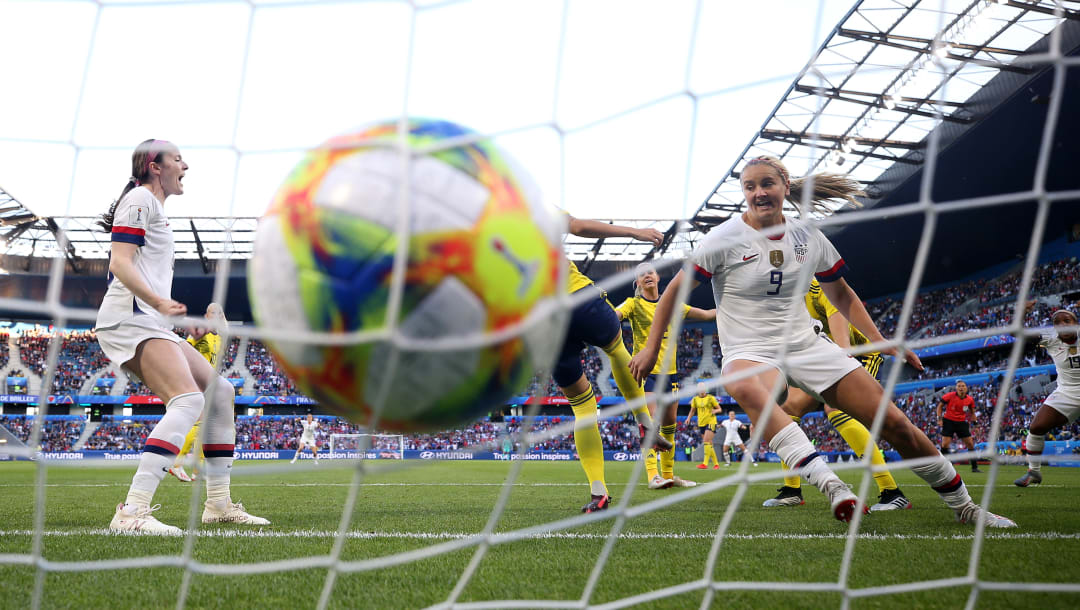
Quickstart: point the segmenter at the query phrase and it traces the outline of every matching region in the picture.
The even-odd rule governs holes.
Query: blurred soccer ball
[[[551,306],[564,287],[562,280],[566,264],[561,248],[562,223],[541,206],[537,190],[491,143],[482,141],[421,155],[414,151],[472,133],[445,121],[413,120],[406,139],[411,155],[406,185],[403,152],[393,147],[398,138],[396,122],[333,138],[307,155],[278,190],[266,215],[260,221],[248,273],[250,299],[257,324],[266,329],[335,333],[387,330],[394,260],[401,239],[407,239],[403,289],[397,332],[411,344],[397,347],[389,338],[337,345],[277,338],[266,343],[300,391],[342,415],[364,423],[378,411],[377,427],[396,430],[444,429],[487,413],[522,391],[536,369],[550,366],[562,337],[566,316]],[[409,210],[407,235],[396,233],[407,187]],[[529,315],[546,318],[519,333]],[[494,342],[490,333],[503,330],[510,335]]]

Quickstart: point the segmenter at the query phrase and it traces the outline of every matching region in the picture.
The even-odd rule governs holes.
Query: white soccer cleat
[[[984,510],[972,501],[970,501],[959,509],[955,510],[957,520],[962,523],[975,523],[981,516],[987,528],[1014,528],[1019,526],[1013,521],[1005,517],[994,514]]]
[[[160,508],[160,504],[149,506],[125,508],[125,504],[121,503],[117,505],[116,511],[109,527],[113,531],[135,534],[142,534],[176,536],[182,535],[184,531],[179,528],[161,523],[151,514]]]
[[[836,519],[845,522],[850,522],[854,515],[857,503],[857,497],[853,494],[845,483],[838,479],[836,479],[825,484],[826,488],[825,492],[830,502],[831,509]],[[868,512],[868,508],[864,506],[864,513]]]
[[[648,489],[667,489],[673,486],[674,482],[670,479],[666,479],[657,473],[648,483]]]
[[[271,523],[266,519],[248,514],[241,503],[234,503],[229,500],[222,502],[207,500],[204,505],[204,510],[201,520],[203,524],[226,523],[234,523],[250,525],[268,525]]]
[[[672,480],[674,487],[689,488],[697,486],[697,483],[693,481],[683,479],[675,475]]]
[[[189,476],[184,469],[183,466],[176,466],[168,470],[168,473],[183,482],[191,482],[194,480],[193,477]]]

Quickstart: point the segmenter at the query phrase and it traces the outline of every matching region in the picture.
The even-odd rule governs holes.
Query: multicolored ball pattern
[[[303,393],[335,412],[364,423],[377,413],[377,428],[404,431],[446,428],[484,415],[521,392],[537,369],[549,366],[558,348],[566,315],[550,305],[562,291],[561,272],[565,267],[559,218],[544,208],[526,175],[492,145],[463,127],[445,121],[413,120],[401,138],[395,121],[337,137],[309,152],[283,183],[260,222],[248,271],[250,300],[257,325],[273,331],[316,332],[339,336],[361,332],[356,341],[332,342],[275,336],[266,341],[281,367]],[[395,257],[399,250],[405,254],[400,309],[396,318],[389,311]],[[406,232],[397,232],[405,203],[409,204]],[[499,341],[491,335],[505,330]]]

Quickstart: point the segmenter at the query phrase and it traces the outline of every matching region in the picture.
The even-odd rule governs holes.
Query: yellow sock
[[[200,424],[201,420],[197,420],[186,436],[182,447],[175,460],[173,467],[177,467],[182,465],[183,459],[191,449],[195,443],[198,437]]]
[[[647,478],[650,480],[659,474],[657,463],[657,458],[655,449],[650,448],[645,455],[645,465],[647,472]]]
[[[785,486],[797,489],[801,488],[801,476],[785,475],[783,480]],[[784,472],[790,472],[789,466],[781,459],[781,467]]]
[[[845,413],[838,411],[833,411],[828,416],[829,421],[853,450],[860,459],[870,438],[870,432],[864,425]],[[874,478],[880,491],[895,489],[898,487],[893,477],[888,470],[874,473]],[[870,462],[875,465],[885,465],[884,455],[876,443],[873,446],[873,453]]]
[[[574,439],[579,459],[589,481],[593,494],[598,495],[598,487],[606,494],[607,490],[604,475],[604,460],[602,439],[599,432],[597,416],[598,410],[594,393],[591,384],[587,391],[578,396],[567,397],[575,415]]]
[[[641,399],[644,395],[644,390],[634,379],[628,368],[631,357],[624,344],[621,335],[611,344],[603,348],[610,361],[613,376],[620,392],[627,402]],[[653,422],[647,407],[643,401],[633,412],[638,423],[648,426]]]
[[[672,450],[660,453],[660,467],[662,476],[667,479],[673,478],[673,470],[675,458],[675,454],[674,449],[676,424],[665,426],[661,426],[659,432],[661,437],[672,443]]]
[[[715,464],[718,465],[718,460],[715,451],[714,447],[711,442],[704,445],[704,459],[703,464],[708,467],[710,460]]]

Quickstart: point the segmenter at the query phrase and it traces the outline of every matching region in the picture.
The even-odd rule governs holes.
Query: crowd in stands
[[[244,361],[255,382],[255,395],[263,395],[293,396],[301,394],[292,382],[279,367],[266,346],[256,339],[250,339],[248,345]]]
[[[1,369],[7,366],[9,361],[9,343],[10,335],[8,331],[4,330],[0,330],[0,369]]]
[[[42,429],[40,446],[42,451],[49,452],[64,452],[72,450],[83,432],[85,421],[81,418],[46,418]],[[21,442],[25,443],[29,441],[35,421],[35,416],[21,415],[0,415],[0,424],[17,437]]]
[[[901,381],[938,379],[970,374],[1003,370],[1007,368],[1010,348],[1005,348],[923,360],[925,370],[920,372],[910,367],[905,367],[901,375]],[[1053,361],[1046,351],[1037,347],[1036,342],[1031,342],[1026,348],[1017,365],[1018,368],[1049,364]]]
[[[908,330],[909,337],[928,327],[927,335],[941,335],[1008,324],[1011,320],[1012,304],[1016,298],[1022,276],[1022,268],[990,280],[980,279],[958,283],[947,287],[919,294],[913,308]],[[1080,290],[1080,261],[1074,257],[1037,265],[1033,274],[1030,293],[1032,297],[1066,293]],[[891,299],[883,299],[867,307],[885,337],[892,337],[895,333],[901,307],[888,311],[895,301]],[[1041,325],[1049,312],[1042,307],[1030,312],[1025,324],[1030,326]],[[973,313],[955,317],[952,312],[968,301],[979,306]]]
[[[100,348],[92,331],[69,331],[61,331],[61,344],[54,376],[51,393],[56,394],[78,394],[85,382],[93,377],[94,373],[108,365],[108,360]],[[43,378],[46,371],[48,360],[48,347],[54,332],[46,328],[40,327],[22,332],[17,339],[21,360],[33,374]]]

